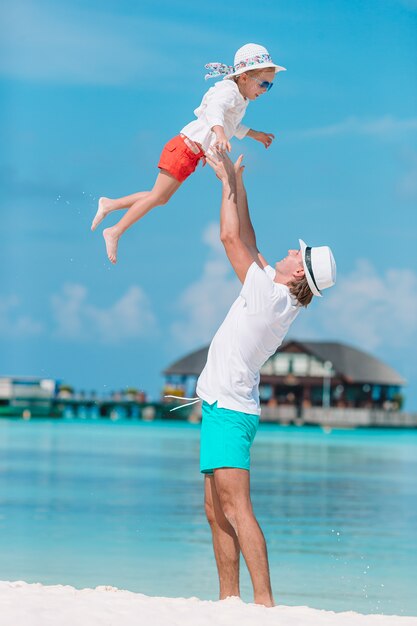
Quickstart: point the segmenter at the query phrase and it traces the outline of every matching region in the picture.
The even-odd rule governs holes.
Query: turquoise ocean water
[[[217,579],[210,534],[203,511],[203,479],[198,472],[199,426],[177,423],[150,423],[34,420],[26,422],[1,419],[0,424],[0,579],[91,587],[107,584],[151,595],[217,599]],[[375,613],[417,615],[415,592],[417,576],[417,431],[372,430],[335,430],[327,434],[320,429],[261,425],[253,447],[251,479],[255,512],[267,539],[274,594],[278,603],[328,609]],[[242,561],[242,598],[252,601],[250,582]]]

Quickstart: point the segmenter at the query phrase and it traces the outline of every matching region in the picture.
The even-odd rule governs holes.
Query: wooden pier
[[[189,406],[180,411],[170,412],[178,404],[174,402],[167,404],[159,402],[139,402],[129,399],[91,398],[85,397],[40,399],[27,397],[21,398],[14,398],[9,404],[0,405],[0,417],[13,417],[26,419],[37,418],[78,419],[108,419],[112,420],[125,419],[152,421],[156,419],[174,419],[187,420],[190,416]]]

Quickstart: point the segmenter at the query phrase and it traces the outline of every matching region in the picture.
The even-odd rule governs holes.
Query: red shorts
[[[196,144],[189,139],[199,152],[195,153],[185,142],[186,138],[182,135],[178,135],[167,142],[162,151],[158,165],[159,168],[165,170],[181,183],[190,175],[194,172],[200,159],[205,155],[200,145]]]

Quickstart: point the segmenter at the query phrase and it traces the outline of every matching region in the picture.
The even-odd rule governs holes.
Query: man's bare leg
[[[107,254],[109,259],[112,263],[116,263],[118,243],[120,236],[132,225],[147,213],[154,207],[166,204],[174,193],[178,190],[182,183],[178,181],[166,171],[161,170],[151,191],[133,203],[129,209],[118,222],[114,226],[103,231],[103,236],[105,240]]]
[[[142,191],[144,192],[139,192],[123,197],[115,199],[104,197],[99,198],[97,211],[91,226],[91,230],[94,231],[101,222],[107,215],[116,210],[127,209],[131,207],[135,202],[149,194],[149,191]]]
[[[240,549],[236,534],[233,528],[225,517],[221,508],[219,498],[217,493],[213,475],[205,475],[205,506],[207,518],[211,528],[212,534],[214,552],[218,571],[220,590],[220,600],[230,596],[240,596],[239,581],[239,569]]]
[[[274,606],[274,601],[272,593],[266,544],[263,534],[254,515],[250,498],[250,476],[249,471],[235,468],[221,468],[214,470],[214,478],[216,489],[224,515],[233,527],[236,533],[241,551],[245,559],[251,578],[253,586],[255,603],[262,604],[268,607]]]

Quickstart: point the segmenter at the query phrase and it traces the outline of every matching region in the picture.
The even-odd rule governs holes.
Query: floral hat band
[[[236,52],[234,59],[234,65],[228,65],[221,63],[209,63],[204,66],[209,72],[205,75],[205,79],[221,76],[225,79],[239,75],[249,70],[272,68],[277,72],[287,69],[273,63],[271,56],[266,48],[258,44],[249,43],[243,46]]]
[[[234,66],[230,66],[222,63],[214,62],[213,63],[209,63],[205,65],[205,69],[209,70],[205,76],[205,80],[218,76],[227,76],[234,71]]]
[[[205,68],[210,71],[204,76],[206,80],[213,77],[220,76],[228,76],[236,73],[240,70],[245,70],[255,65],[258,67],[269,63],[272,64],[272,57],[268,54],[260,54],[241,61],[235,65],[232,66],[220,63],[209,63],[205,65]]]

